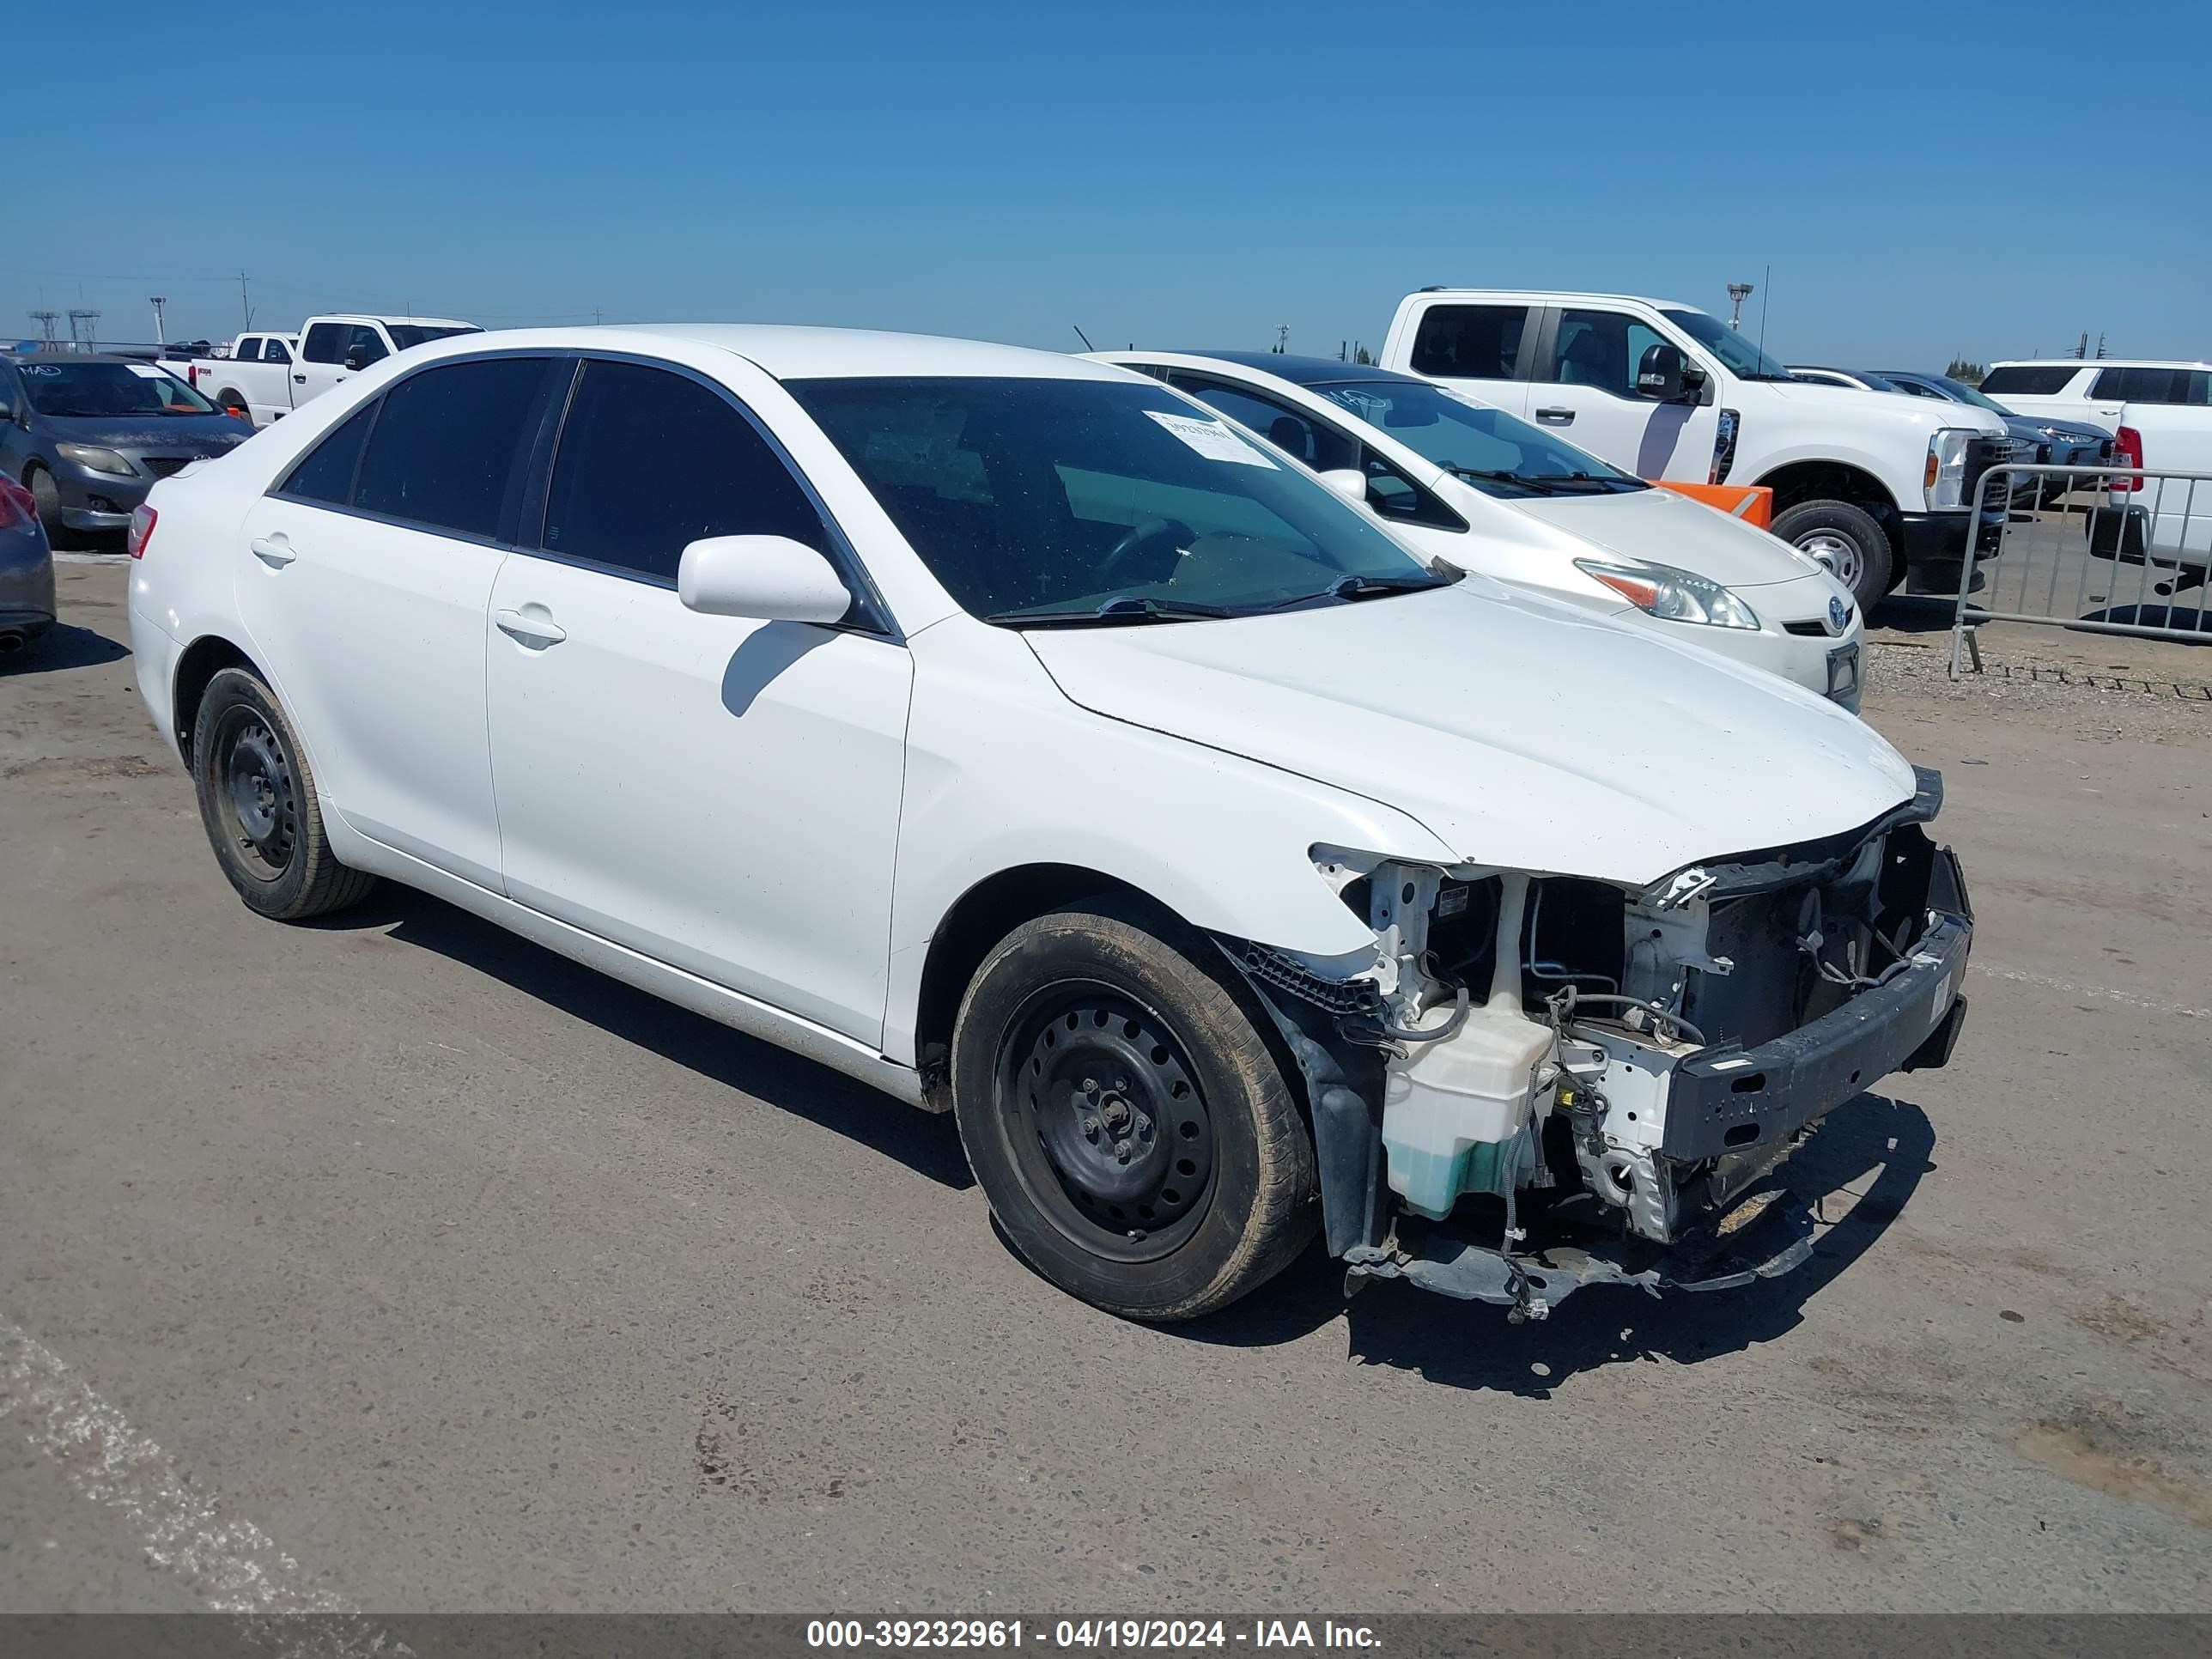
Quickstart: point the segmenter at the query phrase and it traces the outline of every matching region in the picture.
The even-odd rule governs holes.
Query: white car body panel
[[[1076,865],[1130,883],[1200,927],[1330,960],[1373,948],[1375,933],[1313,869],[1314,847],[1643,881],[1688,861],[1853,829],[1912,797],[1912,772],[1871,730],[1823,700],[1715,657],[1473,578],[1452,590],[1218,623],[1018,633],[976,622],[957,605],[776,376],[933,374],[1127,380],[1128,371],[1010,348],[809,329],[537,330],[435,342],[374,367],[322,407],[153,490],[159,525],[131,575],[131,624],[146,703],[173,740],[176,665],[196,641],[224,641],[262,666],[301,730],[344,860],[425,889],[608,972],[915,1099],[917,1012],[929,946],[959,898],[994,876],[1035,864]],[[561,566],[265,495],[307,449],[392,378],[486,349],[623,352],[698,368],[741,397],[809,478],[896,619],[895,639],[676,612],[673,592],[638,583],[616,605]],[[558,616],[569,637],[532,660],[492,617],[535,603]],[[684,769],[671,805],[641,799],[645,774]],[[637,826],[664,811],[699,814],[657,846]],[[283,532],[296,556],[272,567],[249,549]],[[623,872],[601,860],[659,858],[659,871]]]

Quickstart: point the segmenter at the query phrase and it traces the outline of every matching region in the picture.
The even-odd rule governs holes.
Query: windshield
[[[943,586],[970,614],[1000,623],[1149,621],[1244,614],[1306,602],[1336,603],[1457,579],[1434,574],[1348,503],[1165,388],[1103,380],[963,378],[796,380],[787,387],[839,448]]]
[[[216,413],[214,404],[182,380],[149,364],[31,361],[17,363],[30,407],[40,414],[59,416],[195,416]]]
[[[1666,309],[1660,313],[1719,358],[1726,368],[1741,380],[1790,381],[1793,377],[1784,365],[1766,355],[1756,344],[1708,313],[1687,309]]]
[[[1647,484],[1595,456],[1552,437],[1530,423],[1458,392],[1419,381],[1395,380],[1319,386],[1310,388],[1487,495],[1509,498],[1556,493],[1555,486],[1571,482],[1581,487],[1598,483],[1619,491],[1647,489]]]
[[[1941,388],[1954,400],[1984,410],[2007,418],[2013,417],[2014,412],[1974,387],[1951,378],[1930,376],[1926,383]]]
[[[476,325],[469,325],[439,326],[388,323],[386,326],[397,349],[405,349],[434,340],[484,331]]]

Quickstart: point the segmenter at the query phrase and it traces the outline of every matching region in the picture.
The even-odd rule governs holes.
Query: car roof
[[[657,324],[519,329],[454,336],[411,349],[405,362],[426,362],[501,350],[539,349],[658,354],[678,343],[720,349],[750,362],[777,380],[866,378],[1012,378],[1121,381],[1136,378],[1132,371],[1060,352],[951,337],[840,328],[770,325]]]
[[[1104,353],[1100,356],[1115,360],[1170,357],[1218,362],[1258,371],[1301,386],[1386,382],[1425,383],[1421,377],[1369,364],[1360,364],[1315,356],[1237,350],[1178,349],[1172,351]]]
[[[0,360],[16,363],[50,362],[70,364],[103,364],[146,367],[144,360],[112,353],[55,352],[18,353],[0,353]]]
[[[1678,301],[1644,295],[1596,291],[1473,288],[1448,285],[1434,285],[1419,289],[1408,299],[1478,297],[1540,303],[1579,300],[1634,303],[1655,308],[1704,311],[1704,307]]]
[[[2212,363],[2203,360],[2170,360],[2105,358],[2087,359],[2068,357],[2060,359],[2038,358],[1996,360],[1990,364],[1990,368],[2034,367],[2066,368],[2074,369],[2118,368],[2212,368]]]
[[[319,313],[309,321],[316,322],[378,323],[386,325],[413,325],[477,330],[479,325],[464,319],[425,316],[383,313]],[[249,333],[269,333],[276,331],[250,329],[243,331]]]

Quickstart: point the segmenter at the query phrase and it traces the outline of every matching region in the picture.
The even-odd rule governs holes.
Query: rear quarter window
[[[1990,368],[1979,387],[1988,396],[2000,398],[2008,395],[2047,396],[2062,393],[2081,372],[2080,367],[2067,365],[2023,365]]]
[[[1423,313],[1410,356],[1410,367],[1415,374],[1448,378],[1512,380],[1517,376],[1528,312],[1524,305],[1434,305]]]

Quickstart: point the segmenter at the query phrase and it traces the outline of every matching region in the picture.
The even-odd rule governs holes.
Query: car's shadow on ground
[[[1277,1283],[1209,1319],[1164,1329],[1179,1337],[1220,1344],[1262,1346],[1300,1338],[1340,1316],[1347,1320],[1349,1355],[1362,1363],[1414,1370],[1432,1382],[1543,1398],[1579,1371],[1660,1358],[1688,1364],[1774,1340],[1800,1324],[1805,1303],[1855,1262],[1890,1225],[1932,1164],[1934,1130],[1923,1111],[1905,1101],[1864,1093],[1832,1113],[1786,1168],[1796,1191],[1823,1195],[1823,1214],[1839,1219],[1819,1237],[1811,1260],[1794,1272],[1741,1290],[1650,1297],[1620,1286],[1585,1288],[1565,1300],[1544,1321],[1513,1325],[1502,1307],[1459,1302],[1395,1283],[1374,1283],[1345,1304],[1340,1269],[1316,1247]]]
[[[951,1118],[915,1109],[812,1060],[760,1041],[579,964],[440,900],[386,884],[364,904],[320,924],[334,931],[386,930],[392,940],[433,951],[495,978],[527,995],[708,1078],[876,1150],[942,1185],[963,1191],[974,1184]]]
[[[92,629],[58,622],[44,635],[0,658],[0,678],[30,675],[106,664],[129,656],[128,647]]]

